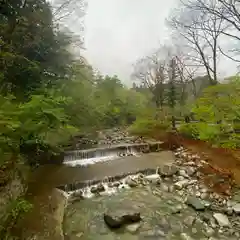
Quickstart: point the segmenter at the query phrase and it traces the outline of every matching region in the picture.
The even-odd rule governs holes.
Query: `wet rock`
[[[185,233],[181,233],[180,235],[180,239],[183,240],[194,240],[190,237],[192,236],[190,236]]]
[[[197,191],[195,194],[196,197],[200,197],[201,196],[201,192]]]
[[[192,228],[192,233],[195,234],[199,231],[195,228]]]
[[[179,171],[179,175],[185,178],[189,178],[189,177],[186,172],[185,170],[181,169]]]
[[[181,212],[183,208],[181,205],[176,205],[178,206],[175,206],[171,208],[172,214],[176,214]]]
[[[68,201],[70,202],[68,203],[71,203],[84,199],[83,194],[84,193],[80,190],[73,192],[70,196]]]
[[[132,212],[134,213],[122,213],[120,212],[116,214],[104,214],[104,220],[108,227],[113,228],[119,228],[123,226],[124,225],[129,224],[136,223],[142,220],[141,219],[140,213]]]
[[[83,234],[83,232],[80,232],[76,234],[77,239],[78,238],[81,238]]]
[[[179,182],[174,183],[174,187],[178,190],[180,190],[188,185],[189,185],[189,180],[185,179],[186,180],[177,181]]]
[[[205,233],[206,236],[209,237],[213,236],[215,232],[213,228],[209,227],[207,227]]]
[[[172,193],[174,191],[174,187],[175,186],[171,185],[168,187],[168,192]]]
[[[78,190],[74,192],[71,194],[71,197],[76,198],[81,198],[79,199],[83,198],[83,192],[80,190]]]
[[[128,225],[127,224],[126,229],[127,231],[133,234],[137,232],[140,227],[140,223],[136,223]]]
[[[131,187],[137,187],[138,185],[137,181],[136,181],[133,179],[129,177],[130,178],[127,178],[125,183]]]
[[[189,166],[186,168],[186,174],[189,176],[193,176],[196,172],[196,168]]]
[[[161,239],[161,237],[165,237],[166,234],[161,230],[159,229],[152,229],[154,230],[149,230],[144,233],[143,236],[145,240],[146,237],[146,239],[150,238],[148,239]]]
[[[178,181],[183,181],[185,178],[183,176],[179,176],[177,177]]]
[[[159,169],[159,174],[163,176],[171,176],[177,173],[178,169],[178,167],[176,165],[172,164],[168,164],[170,163],[166,164],[160,168]]]
[[[240,214],[240,203],[237,204],[232,207],[233,211],[237,214]]]
[[[186,204],[192,207],[196,210],[199,211],[203,211],[205,210],[205,206],[204,205],[201,201],[201,200],[193,196],[191,196],[187,198]]]
[[[213,216],[216,221],[220,226],[225,227],[230,226],[230,224],[229,220],[227,216],[221,213],[214,213]]]
[[[232,208],[226,208],[224,211],[225,214],[229,216],[233,216],[232,215],[234,211]]]
[[[109,183],[109,187],[119,187],[120,186],[120,182],[111,182],[113,183]]]
[[[208,193],[201,193],[200,198],[201,196],[201,199],[205,200],[206,199],[210,196],[209,195]]]
[[[91,191],[90,189],[91,193],[95,193],[93,194],[98,193],[105,191],[105,189],[103,185],[104,184],[98,184],[98,185],[91,187]]]
[[[189,227],[191,227],[193,224],[195,220],[195,217],[191,216],[189,216],[184,219],[184,224]]]
[[[161,190],[167,192],[168,190],[168,185],[163,183],[161,183],[160,188]]]
[[[161,180],[159,174],[151,174],[153,175],[149,175],[144,178],[151,183],[156,184],[160,184]]]

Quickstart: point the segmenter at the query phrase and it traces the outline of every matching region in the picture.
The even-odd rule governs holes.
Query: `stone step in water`
[[[123,174],[117,175],[113,177],[106,177],[103,179],[90,180],[77,182],[56,187],[66,192],[70,192],[87,187],[89,187],[103,182],[104,183],[109,183],[117,181],[119,181],[130,175],[143,174],[146,176],[150,176],[156,173],[156,172],[158,168],[146,168],[148,169],[134,171],[132,172],[128,172]]]
[[[71,162],[73,163],[69,165],[77,165],[75,161],[78,160],[89,159],[91,159],[87,161],[89,164],[94,161],[93,158],[98,158],[97,162],[105,161],[107,159],[111,160],[120,157],[126,156],[135,155],[140,152],[147,151],[156,151],[160,149],[161,149],[162,142],[147,142],[145,143],[129,144],[111,145],[107,147],[96,148],[84,150],[80,150],[70,151],[65,152],[64,162]],[[81,165],[85,165],[84,161]]]
[[[65,181],[61,184],[58,184],[59,188],[72,191],[75,189],[82,188],[82,187],[95,184],[107,179],[110,181],[115,181],[120,179],[128,175],[138,173],[151,174],[155,173],[157,168],[162,166],[167,163],[174,162],[175,157],[172,151],[168,151],[160,151],[162,152],[145,154],[138,157],[131,156],[118,159],[117,161],[104,162],[100,162],[93,165],[89,165],[85,167],[82,166],[77,168],[69,167],[65,166],[63,169],[58,171],[58,175],[61,177],[61,181]],[[64,179],[64,175],[68,175],[68,178]],[[53,177],[56,179],[59,177],[55,176]]]

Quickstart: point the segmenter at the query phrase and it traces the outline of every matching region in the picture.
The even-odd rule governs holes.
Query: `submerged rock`
[[[140,221],[141,221],[141,217],[139,212],[135,212],[131,213],[127,213],[111,214],[104,214],[104,220],[108,227],[113,228],[119,228],[123,226],[124,225],[129,224],[136,223]]]

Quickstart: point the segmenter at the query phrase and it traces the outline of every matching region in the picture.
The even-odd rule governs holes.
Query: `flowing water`
[[[194,237],[194,239],[199,239],[204,236],[203,227],[200,223],[197,223],[191,228],[183,224],[183,219],[189,216],[196,216],[196,212],[190,208],[187,208],[182,211],[176,211],[175,208],[182,205],[178,197],[172,193],[164,192],[164,194],[157,188],[148,186],[139,188],[126,190],[126,189],[108,196],[101,196],[74,203],[67,207],[64,222],[65,239],[72,240],[78,239],[87,240],[94,240],[99,239],[108,240],[123,239],[121,240],[148,239],[166,239],[179,240],[179,237],[182,232],[188,233]],[[127,228],[116,231],[109,230],[103,219],[103,214],[107,212],[113,213],[117,211],[124,212],[133,211],[141,213],[142,220],[135,231]],[[192,233],[192,229],[194,229],[194,233]]]

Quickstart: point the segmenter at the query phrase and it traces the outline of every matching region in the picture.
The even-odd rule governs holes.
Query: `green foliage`
[[[148,118],[150,119],[137,119],[128,129],[131,134],[145,136],[151,136],[156,131],[166,130],[170,127],[169,123],[159,121],[159,120],[152,119]]]
[[[193,138],[198,139],[209,142],[215,145],[230,148],[240,148],[240,137],[238,132],[239,128],[240,114],[240,77],[232,77],[227,84],[219,84],[215,86],[209,87],[204,91],[202,95],[197,101],[196,106],[192,110],[195,115],[195,118],[201,122],[196,123],[186,124],[181,125],[180,132],[188,136]]]
[[[18,198],[10,204],[10,211],[9,211],[13,219],[15,220],[21,215],[26,213],[32,209],[32,204],[25,200],[25,199],[21,197],[19,198]]]
[[[35,0],[27,1],[27,4],[23,4],[22,1],[10,1],[2,1],[0,7],[1,7],[0,18],[1,49],[0,58],[0,68],[2,72],[1,85],[1,92],[5,94],[11,93],[21,98],[25,98],[31,94],[35,89],[39,88],[43,84],[54,84],[58,78],[66,76],[68,66],[71,62],[71,55],[67,49],[71,39],[65,34],[54,28],[53,22],[53,18],[50,5],[46,0],[39,1]]]
[[[198,135],[199,135],[197,127],[195,123],[190,123],[192,124],[181,124],[181,126],[179,128],[180,134],[181,132],[184,136],[196,139],[198,139]]]
[[[1,239],[8,240],[16,239],[11,235],[11,228],[16,224],[19,219],[24,217],[25,214],[29,212],[32,208],[33,207],[31,203],[26,200],[22,197],[19,197],[9,202],[7,207],[5,215],[4,214],[0,220],[1,221],[0,228],[0,233]]]

